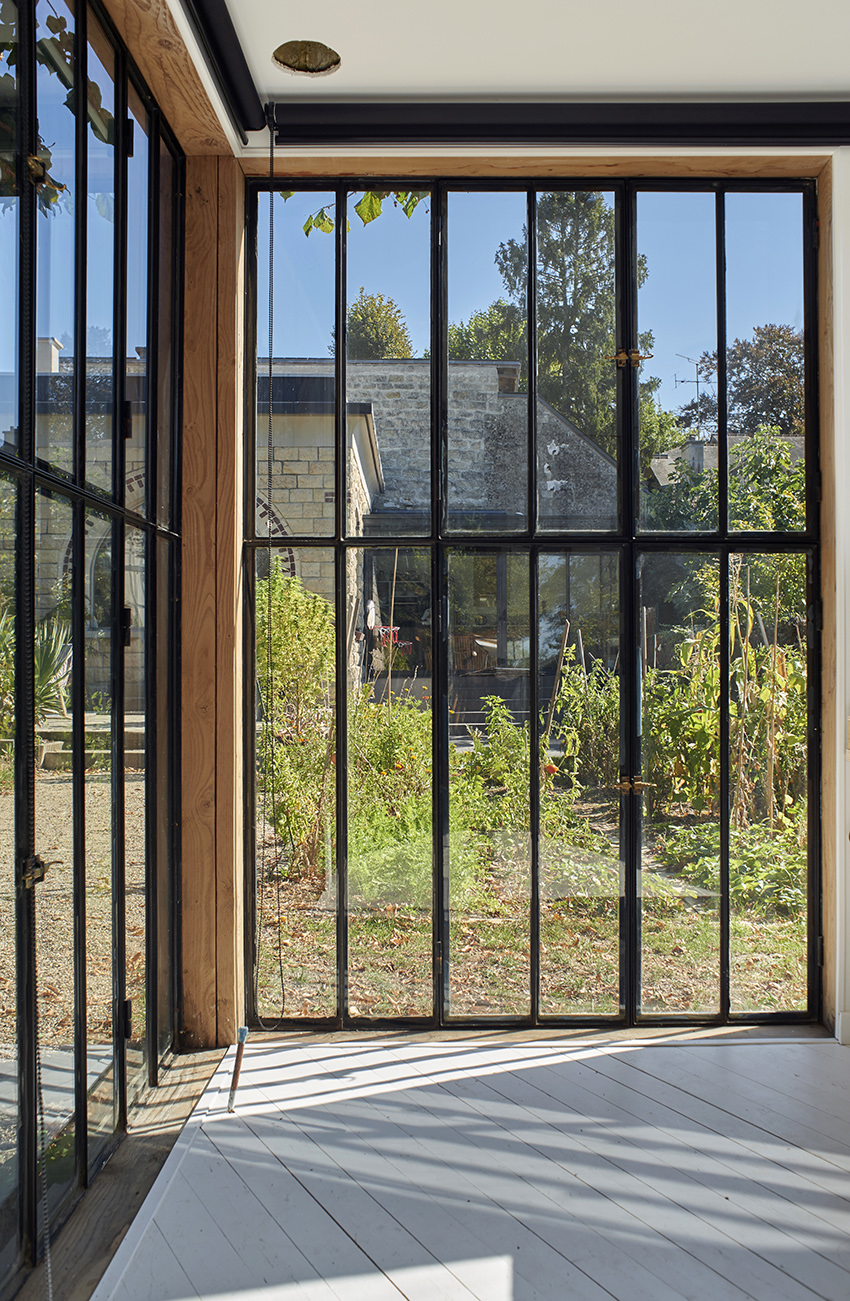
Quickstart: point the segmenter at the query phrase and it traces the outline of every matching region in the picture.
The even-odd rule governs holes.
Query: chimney
[[[36,362],[36,372],[40,374],[47,373],[55,374],[60,371],[59,358],[59,352],[63,349],[63,345],[54,337],[39,337],[37,341]]]

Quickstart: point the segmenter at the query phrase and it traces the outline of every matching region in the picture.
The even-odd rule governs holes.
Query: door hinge
[[[135,120],[131,117],[126,119],[126,134],[125,138],[126,144],[126,157],[131,159],[134,155],[135,131]]]
[[[122,433],[124,438],[128,440],[132,437],[132,404],[131,400],[124,400],[122,407]]]
[[[123,1033],[123,1038],[129,1041],[132,1037],[132,999],[125,999],[123,1005],[122,1021]]]
[[[46,863],[36,854],[25,859],[23,870],[21,874],[20,883],[24,889],[31,889],[34,885],[43,881],[49,868],[55,865],[61,865],[62,860],[55,860]]]
[[[121,621],[122,643],[125,648],[130,647],[131,643],[132,617],[132,611],[130,607],[124,607],[122,614]]]

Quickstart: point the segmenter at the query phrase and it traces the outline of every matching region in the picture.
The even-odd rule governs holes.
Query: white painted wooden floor
[[[94,1295],[96,1301],[174,1301],[198,1297],[238,1301],[391,1301],[620,1299],[626,1301],[850,1299],[850,1050],[830,1040],[579,1042],[554,1038],[513,1040],[480,1036],[447,1038],[353,1037],[342,1042],[312,1037],[248,1044],[234,1114],[226,1112],[233,1053],[228,1054]]]

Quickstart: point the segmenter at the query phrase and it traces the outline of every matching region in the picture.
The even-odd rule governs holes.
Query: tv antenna
[[[677,388],[682,385],[694,383],[696,387],[696,396],[697,436],[701,438],[700,417],[700,408],[699,404],[700,394],[700,376],[699,372],[700,364],[699,360],[682,354],[675,354],[692,364],[695,369],[695,377],[692,379],[686,378],[680,379],[677,374],[674,374],[674,387]]]

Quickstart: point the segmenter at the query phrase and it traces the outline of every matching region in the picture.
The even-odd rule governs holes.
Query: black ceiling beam
[[[243,144],[247,143],[246,131],[264,129],[266,125],[263,107],[227,8],[226,0],[182,0],[184,10],[194,30],[209,68]]]
[[[850,102],[633,102],[627,103],[391,102],[345,102],[287,99],[274,104],[278,145],[454,143],[483,144],[520,143],[654,145],[763,146],[767,145],[834,146],[850,144]]]

